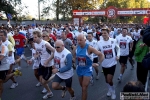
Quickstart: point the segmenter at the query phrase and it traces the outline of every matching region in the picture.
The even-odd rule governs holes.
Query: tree
[[[56,15],[56,19],[59,20],[59,15],[63,15],[63,18],[64,20],[70,17],[71,15],[72,17],[72,10],[76,10],[74,9],[81,10],[89,10],[98,8],[100,4],[101,5],[103,2],[103,0],[53,0],[52,3],[52,5],[49,4],[48,6],[44,8],[42,13],[44,14],[42,15],[48,15],[50,10],[53,10],[54,11]],[[41,0],[44,1],[47,5],[49,1],[49,0]]]

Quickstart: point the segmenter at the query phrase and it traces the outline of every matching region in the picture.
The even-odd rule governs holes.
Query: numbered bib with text
[[[85,67],[86,65],[86,58],[84,57],[79,57],[77,58],[78,62],[78,65],[82,67]]]
[[[113,53],[112,49],[108,49],[110,50],[104,50],[105,59],[109,59],[113,58]]]

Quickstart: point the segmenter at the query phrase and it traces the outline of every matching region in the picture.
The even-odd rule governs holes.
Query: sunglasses
[[[61,47],[55,47],[57,49]]]
[[[48,36],[42,36],[43,38]]]

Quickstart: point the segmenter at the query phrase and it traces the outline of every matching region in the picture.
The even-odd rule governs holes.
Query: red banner
[[[105,16],[109,18],[114,18],[118,16],[141,16],[150,15],[150,8],[140,8],[126,9],[118,9],[112,6],[108,7],[107,9],[101,10],[74,10],[73,13],[74,18],[76,16],[81,16],[79,17],[84,16]]]

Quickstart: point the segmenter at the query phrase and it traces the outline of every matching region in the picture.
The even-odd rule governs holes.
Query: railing
[[[149,84],[150,86],[150,70],[148,71],[147,80],[145,86],[145,91],[148,92],[148,87],[150,87]]]

